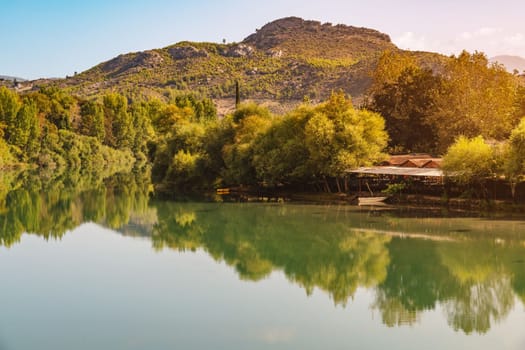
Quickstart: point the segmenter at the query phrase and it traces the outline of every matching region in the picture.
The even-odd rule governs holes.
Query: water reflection
[[[423,312],[441,305],[449,325],[454,329],[468,333],[486,333],[494,323],[505,318],[514,306],[516,295],[525,301],[523,260],[525,249],[521,236],[516,231],[523,222],[513,221],[488,221],[484,223],[478,219],[423,219],[428,225],[421,225],[420,220],[396,218],[387,214],[374,217],[372,224],[369,215],[353,211],[331,212],[331,208],[315,215],[311,207],[240,205],[213,205],[158,203],[158,223],[155,227],[152,239],[157,250],[166,247],[182,250],[202,248],[219,261],[224,261],[235,268],[241,278],[255,280],[263,278],[275,270],[283,270],[290,281],[300,285],[310,294],[315,287],[326,291],[337,304],[345,304],[353,297],[357,287],[373,288],[376,296],[372,308],[379,311],[384,325],[393,326],[417,323]],[[410,220],[417,224],[410,227]]]
[[[332,218],[321,218],[309,215],[310,208],[284,206],[280,207],[263,206],[215,205],[211,204],[205,205],[207,212],[201,206],[188,204],[177,206],[170,203],[157,203],[158,224],[154,229],[152,238],[156,249],[167,247],[180,250],[202,248],[217,260],[224,261],[235,268],[241,278],[255,281],[265,277],[274,270],[283,270],[290,280],[302,286],[309,293],[316,287],[328,292],[336,303],[345,304],[359,286],[373,287],[385,279],[389,259],[386,244],[391,238],[384,235],[371,234],[364,230],[357,230],[347,227],[344,221],[332,221]]]
[[[146,171],[126,174],[119,174],[103,180],[99,178],[85,178],[81,181],[63,176],[46,180],[41,177],[27,173],[14,175],[10,174],[0,179],[2,185],[0,193],[0,244],[9,247],[20,241],[21,235],[25,233],[40,235],[46,239],[53,238],[61,238],[66,232],[75,228],[85,222],[94,222],[102,224],[110,228],[118,229],[129,223],[131,213],[140,213],[148,211],[149,189],[148,176]]]
[[[515,293],[520,295],[521,291],[513,286],[513,281],[525,277],[521,274],[517,275],[509,259],[504,256],[510,253],[506,248],[494,246],[489,240],[473,240],[458,242],[438,242],[409,239],[405,240],[393,240],[389,247],[392,262],[388,268],[387,278],[377,289],[377,299],[374,307],[380,310],[385,324],[392,326],[406,323],[411,324],[415,322],[421,312],[435,308],[438,303],[442,304],[449,324],[456,330],[461,330],[468,334],[472,332],[483,333],[489,330],[492,322],[496,322],[504,318],[511,310],[514,305]],[[525,253],[520,247],[518,254]]]
[[[66,232],[87,221],[98,223],[130,236],[149,236],[155,250],[171,249],[182,251],[204,250],[217,261],[223,261],[234,269],[242,280],[259,281],[275,271],[282,271],[289,281],[302,287],[308,295],[318,288],[330,295],[336,305],[346,305],[355,295],[357,288],[364,287],[372,290],[375,296],[371,308],[379,313],[384,324],[391,327],[416,324],[427,310],[441,309],[450,328],[467,333],[485,333],[496,323],[504,319],[516,305],[517,297],[525,302],[525,248],[523,237],[523,221],[492,220],[465,218],[418,217],[387,212],[369,213],[346,207],[213,203],[179,203],[163,201],[149,201],[149,186],[146,173],[125,174],[97,182],[81,182],[53,181],[45,182],[26,176],[4,180],[0,193],[0,243],[8,247],[18,242],[25,231],[46,238],[61,238]]]

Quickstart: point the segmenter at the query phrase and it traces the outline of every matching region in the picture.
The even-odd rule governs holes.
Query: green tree
[[[163,184],[169,186],[171,190],[176,190],[179,192],[187,192],[199,187],[203,182],[199,180],[202,175],[199,162],[201,162],[202,155],[198,153],[193,153],[180,149],[173,155],[173,156],[169,165]]]
[[[225,166],[223,155],[224,146],[232,142],[235,134],[234,125],[230,117],[226,117],[219,120],[206,124],[205,130],[205,134],[203,138],[203,151],[206,156],[203,170],[208,182],[209,183],[219,185],[222,181],[222,176]]]
[[[338,180],[345,176],[347,169],[374,163],[384,158],[382,151],[386,145],[387,135],[384,129],[384,120],[377,113],[354,109],[350,100],[342,93],[334,93],[328,101],[317,106],[303,105],[282,118],[273,117],[267,108],[253,104],[240,105],[235,112],[219,121],[200,121],[192,116],[192,108],[169,104],[163,108],[157,108],[152,122],[156,132],[156,145],[151,148],[153,163],[152,175],[155,183],[167,185],[181,183],[184,174],[192,174],[191,188],[197,188],[197,182],[201,181],[200,186],[208,187],[213,183],[225,185],[266,183],[270,185],[327,182],[327,177],[337,178],[338,190],[343,190]],[[190,164],[191,172],[182,170],[181,164]],[[192,162],[181,162],[190,158]]]
[[[263,134],[267,128],[271,126],[272,117],[267,109],[253,104],[248,104],[244,105],[240,105],[232,116],[234,134],[231,142],[224,145],[222,153],[225,168],[222,173],[223,180],[228,184],[252,184],[257,182],[256,171],[252,162],[254,149],[253,148],[258,135]]]
[[[523,118],[517,127],[513,130],[507,143],[507,151],[505,156],[504,169],[505,175],[510,183],[513,199],[515,196],[515,191],[517,183],[522,179],[525,174],[525,118]]]
[[[266,119],[270,119],[271,115],[270,111],[265,107],[264,107],[252,102],[253,103],[247,103],[239,105],[233,114],[232,119],[234,123],[239,123],[243,119],[247,117],[253,116],[257,116]]]
[[[40,130],[36,104],[30,100],[25,100],[17,114],[14,122],[15,126],[10,133],[8,141],[12,144],[21,148],[26,158],[34,158],[39,149],[39,144]]]
[[[313,112],[312,108],[304,106],[292,111],[283,117],[276,119],[268,129],[263,133],[258,135],[253,145],[253,157],[252,164],[254,165],[258,179],[271,185],[275,185],[280,183],[287,184],[292,184],[301,183],[306,184],[313,181],[313,175],[308,166],[308,162],[309,152],[305,143],[305,126]]]
[[[0,137],[0,170],[7,168],[8,168],[17,164],[17,160],[11,152],[11,151],[10,147],[2,137]],[[1,210],[2,209],[0,205],[0,212]]]
[[[152,114],[150,111],[150,117],[153,125],[158,135],[163,135],[164,137],[168,137],[173,133],[177,126],[177,124],[191,120],[194,112],[191,107],[187,107],[181,108],[174,104],[161,105],[157,110],[156,106],[150,104],[148,108],[155,108]]]
[[[36,104],[30,99],[25,99],[21,101],[17,94],[9,90],[4,87],[0,87],[0,129],[6,142],[16,147],[19,151],[19,158],[26,160],[36,157],[38,151],[39,145],[40,127],[38,117]]]
[[[196,94],[183,94],[177,93],[169,97],[171,98],[168,100],[173,104],[180,108],[189,108],[193,111],[192,116],[192,121],[201,122],[213,120],[217,118],[217,111],[215,105],[212,100],[208,98],[202,97]]]
[[[323,183],[326,191],[330,191],[328,178],[336,178],[338,190],[342,192],[342,187],[339,181],[345,175],[347,170],[361,166],[370,165],[384,158],[383,151],[387,141],[387,135],[384,129],[384,121],[382,117],[370,111],[354,109],[350,100],[342,93],[334,93],[327,101],[317,106],[303,105],[281,118],[276,119],[266,131],[258,135],[253,145],[253,158],[252,163],[260,180],[273,184],[282,183],[288,184]]]
[[[76,105],[75,98],[59,88],[53,87],[41,88],[41,94],[47,97],[48,100],[45,104],[45,118],[52,123],[59,129],[71,129],[74,116],[73,111]]]
[[[124,96],[114,93],[104,95],[103,100],[105,123],[105,143],[111,147],[123,149],[124,148],[131,148],[134,138],[133,121],[132,117],[128,111],[128,104],[127,100]]]
[[[17,128],[16,121],[19,109],[21,108],[21,101],[16,93],[2,86],[0,89],[0,124],[2,124],[4,131],[4,138],[7,140],[11,139],[11,135],[15,130]]]
[[[150,140],[154,138],[154,131],[149,117],[147,108],[141,103],[134,103],[131,107],[131,113],[133,121],[134,137],[131,148],[137,158],[141,158],[141,162],[146,162],[147,145]]]
[[[443,169],[448,177],[453,181],[461,185],[468,186],[479,186],[484,196],[486,196],[486,189],[484,185],[487,178],[493,177],[496,172],[496,162],[493,148],[485,142],[482,136],[478,136],[473,138],[468,138],[464,136],[460,136],[452,146],[450,146],[443,159]]]
[[[427,152],[436,148],[437,140],[436,126],[431,122],[431,118],[436,112],[436,101],[441,91],[441,78],[434,75],[431,70],[410,66],[401,72],[395,81],[385,83],[374,92],[370,107],[384,117],[386,122],[386,129],[390,137],[390,146],[394,149],[401,149],[406,152]]]
[[[388,136],[384,129],[385,128],[384,119],[378,114],[365,110],[354,110],[350,100],[341,92],[332,94],[328,101],[315,107],[314,112],[305,126],[305,143],[309,153],[309,168],[313,170],[316,175],[324,179],[328,176],[336,178],[339,192],[342,189],[338,179],[346,174],[347,170],[363,166],[371,165],[386,158],[383,151],[387,144]]]
[[[209,160],[206,150],[206,132],[207,128],[204,124],[181,119],[176,123],[174,123],[169,133],[163,137],[159,139],[153,158],[152,177],[154,182],[160,185],[160,188],[167,193],[180,192],[189,192],[209,187],[210,179],[215,175],[207,173]]]
[[[79,128],[79,132],[85,135],[94,137],[100,141],[103,142],[105,138],[104,117],[104,110],[102,106],[95,101],[86,101],[80,104],[80,111],[81,119]]]

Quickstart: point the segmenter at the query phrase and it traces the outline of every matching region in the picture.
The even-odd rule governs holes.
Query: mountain
[[[0,75],[0,81],[10,81],[12,82],[14,81],[23,82],[27,80],[22,78],[10,76]]]
[[[520,73],[521,73],[525,72],[525,58],[518,56],[505,55],[501,55],[499,56],[491,57],[489,61],[493,63],[497,62],[503,65],[504,65],[507,70],[507,71],[512,72],[516,70]]]
[[[235,82],[239,80],[241,97],[245,99],[286,102],[301,101],[306,97],[314,101],[326,98],[331,91],[341,89],[359,100],[371,83],[370,75],[383,51],[388,50],[395,51],[399,50],[391,41],[389,36],[372,29],[354,27],[340,24],[335,25],[289,17],[274,21],[265,25],[239,43],[225,43],[181,42],[164,48],[124,54],[94,67],[82,73],[57,82],[39,81],[36,85],[56,84],[69,89],[74,93],[87,97],[109,90],[122,92],[132,96],[164,96],[168,89],[174,89],[200,92],[214,98],[219,107],[223,104],[231,107],[235,92]],[[418,52],[413,54],[430,65],[442,60],[442,55]]]

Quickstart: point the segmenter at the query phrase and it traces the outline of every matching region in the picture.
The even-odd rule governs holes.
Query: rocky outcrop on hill
[[[121,55],[101,65],[101,70],[114,76],[131,71],[138,71],[144,69],[154,69],[162,65],[164,61],[163,57],[158,52],[151,50],[133,54]]]
[[[289,17],[270,22],[243,40],[244,43],[253,45],[259,49],[266,50],[277,46],[287,40],[297,37],[298,34],[308,34],[309,36],[323,40],[333,40],[337,38],[363,36],[370,40],[376,40],[391,44],[390,38],[388,35],[372,29],[349,26],[343,24],[333,25],[330,23],[322,23],[318,21],[306,20],[296,17]]]
[[[194,58],[199,57],[208,57],[208,54],[206,50],[198,49],[190,45],[187,45],[183,46],[177,46],[169,48],[168,51],[173,58],[177,60],[182,59]]]
[[[221,50],[221,54],[227,57],[248,57],[252,56],[255,52],[255,50],[252,46],[244,44],[238,44],[233,46],[225,48]]]

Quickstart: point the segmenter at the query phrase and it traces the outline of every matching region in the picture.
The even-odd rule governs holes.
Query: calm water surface
[[[78,186],[70,190],[63,185],[19,186],[4,190],[0,207],[0,349],[378,349],[525,349],[525,221],[463,217],[443,217],[434,213],[420,213],[332,206],[280,204],[184,203],[147,200],[147,188],[127,177],[94,186]]]

